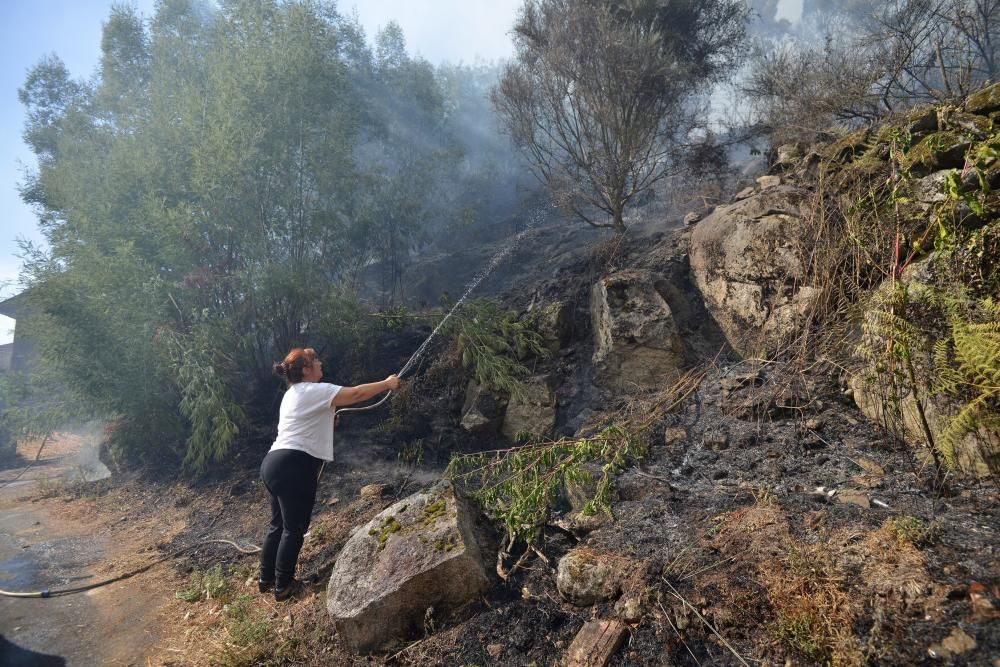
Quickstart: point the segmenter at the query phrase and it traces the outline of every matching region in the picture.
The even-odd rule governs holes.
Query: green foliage
[[[953,467],[956,462],[956,450],[959,443],[967,434],[982,430],[996,437],[1000,434],[1000,305],[989,298],[980,302],[975,312],[982,321],[969,321],[969,313],[962,313],[953,300],[948,310],[949,334],[934,343],[934,390],[958,399],[959,409],[948,421],[937,437],[937,444],[946,462]],[[985,461],[996,471],[1000,469],[1000,452],[990,449],[983,452]],[[984,448],[989,448],[990,444],[984,443]]]
[[[174,594],[176,598],[191,603],[199,601],[203,598],[207,600],[219,600],[227,602],[232,594],[232,588],[228,580],[223,574],[221,565],[216,565],[205,571],[196,569],[191,573],[188,584]]]
[[[225,380],[237,376],[233,369],[236,365],[224,352],[213,350],[210,333],[214,328],[208,320],[196,320],[192,335],[182,336],[169,330],[163,332],[171,358],[171,365],[180,389],[179,409],[191,426],[183,463],[188,469],[198,473],[204,472],[210,464],[222,461],[246,421],[244,410],[232,397],[232,385],[228,385]],[[208,314],[202,312],[202,319]]]
[[[477,486],[474,497],[493,518],[504,524],[510,545],[517,539],[530,544],[538,540],[553,503],[564,485],[593,482],[583,466],[589,463],[598,463],[601,471],[593,496],[584,509],[584,513],[610,512],[609,495],[614,477],[631,461],[640,460],[645,456],[647,433],[643,430],[632,430],[624,426],[612,425],[602,429],[592,436],[583,438],[565,438],[552,442],[534,442],[501,451],[454,456],[446,471],[446,477]]]
[[[184,0],[163,0],[149,21],[127,7],[114,7],[104,28],[100,68],[88,81],[74,81],[58,57],[46,58],[30,71],[19,94],[27,113],[25,137],[40,165],[22,184],[21,197],[36,208],[48,250],[26,247],[30,313],[19,322],[19,335],[32,342],[45,370],[61,388],[56,402],[38,394],[17,404],[36,430],[51,427],[62,403],[87,416],[114,421],[112,449],[123,459],[142,461],[165,453],[183,459],[187,471],[198,472],[231,454],[254,411],[253,397],[271,393],[270,363],[294,345],[313,345],[342,377],[365,364],[373,322],[361,310],[355,294],[363,268],[382,267],[387,307],[400,302],[406,261],[428,227],[469,203],[439,196],[442,183],[471,183],[460,176],[467,129],[449,120],[477,92],[482,107],[482,85],[465,85],[482,73],[450,67],[447,89],[428,62],[409,56],[399,26],[386,28],[373,54],[355,20],[339,15],[331,1],[230,0],[215,7]]]
[[[911,395],[927,428],[928,442],[943,465],[950,469],[956,468],[959,443],[966,435],[982,430],[988,434],[1000,434],[1000,307],[991,299],[970,303],[964,287],[941,287],[913,281],[898,283],[895,290],[877,290],[867,301],[857,353],[873,371],[868,380],[888,390],[884,397],[886,404],[902,417],[904,396]],[[957,412],[935,426],[923,416],[923,402],[933,394],[945,394],[957,403]],[[998,452],[992,452],[988,435],[982,445],[985,462],[995,468]],[[916,321],[935,322],[946,327],[943,334],[935,336],[934,331],[918,327]]]
[[[926,523],[917,517],[909,516],[902,516],[886,520],[884,528],[895,536],[898,540],[908,542],[916,546],[922,546],[932,543],[937,537],[941,529],[940,523],[936,522]]]
[[[244,593],[237,596],[226,608],[228,619],[227,627],[231,641],[239,647],[248,647],[262,643],[268,638],[272,631],[271,623],[267,618],[263,618],[256,610],[258,606],[250,595]]]
[[[491,391],[499,393],[516,394],[521,391],[519,381],[528,375],[530,371],[522,362],[532,358],[546,359],[550,354],[534,320],[530,317],[518,318],[517,313],[503,309],[496,301],[480,300],[466,304],[448,325],[456,338],[462,365],[471,371],[477,383]]]

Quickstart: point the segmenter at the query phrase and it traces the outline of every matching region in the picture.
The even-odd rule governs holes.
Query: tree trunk
[[[613,227],[616,234],[625,234],[626,228],[623,218],[623,207],[614,207],[612,215],[613,219]]]

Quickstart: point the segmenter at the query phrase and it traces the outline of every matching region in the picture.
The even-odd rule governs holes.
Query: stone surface
[[[976,114],[987,114],[993,111],[1000,110],[1000,83],[995,83],[974,93],[967,98],[965,106],[966,111]]]
[[[837,493],[834,498],[836,502],[844,504],[852,504],[866,509],[870,508],[871,504],[867,495],[863,492],[852,490],[842,490]]]
[[[689,212],[684,216],[683,220],[683,224],[687,226],[692,225],[701,220],[701,215],[695,212]]]
[[[781,185],[782,181],[781,177],[777,175],[764,175],[756,179],[761,189],[764,190]]]
[[[557,588],[564,599],[577,606],[589,606],[612,598],[619,593],[621,574],[608,556],[585,548],[578,548],[567,553],[559,562],[557,572]]]
[[[912,134],[923,132],[936,131],[938,128],[938,120],[937,109],[933,107],[924,107],[911,112],[906,116],[904,128],[908,132]]]
[[[387,648],[421,627],[428,608],[433,607],[437,613],[443,613],[479,596],[492,585],[490,562],[493,556],[489,535],[480,522],[480,513],[469,503],[456,495],[448,482],[441,483],[398,502],[355,531],[341,551],[331,573],[327,596],[327,607],[342,642],[351,650],[365,652]]]
[[[905,385],[901,390],[901,395],[895,400],[890,400],[887,379],[882,378],[870,368],[861,368],[847,379],[849,391],[860,411],[867,417],[889,431],[894,432],[918,447],[929,460],[930,455],[917,401]],[[982,428],[975,432],[966,433],[958,442],[955,449],[955,472],[970,478],[985,478],[991,476],[990,467],[1000,465],[1000,431]],[[944,432],[954,415],[960,412],[964,404],[945,394],[922,395],[920,404],[932,436]],[[916,283],[933,284],[933,265],[931,259],[927,258],[913,263],[904,270],[900,278],[904,283]],[[931,350],[935,342],[934,333],[926,332],[920,346]],[[915,365],[919,368],[933,363],[933,359],[918,354],[913,357]],[[891,281],[886,281],[878,290],[890,290],[894,288]]]
[[[595,342],[593,361],[595,368],[595,383],[611,388],[647,389],[664,387],[674,381],[684,371],[687,361],[684,346],[669,306],[654,286],[654,277],[646,271],[622,271],[603,278],[593,286],[591,294],[591,312]]]
[[[792,143],[779,146],[776,150],[776,161],[772,168],[781,170],[791,168],[803,157],[804,153],[802,145],[797,143]]]
[[[520,389],[511,396],[502,424],[501,431],[507,438],[514,439],[523,433],[543,437],[551,437],[555,423],[556,411],[556,397],[545,376],[535,376],[519,384]]]
[[[933,204],[938,202],[945,201],[948,197],[945,191],[945,187],[946,179],[952,170],[940,170],[922,178],[911,181],[911,193],[914,200],[921,203]]]
[[[585,623],[574,639],[567,652],[565,663],[566,667],[605,667],[613,655],[620,647],[625,637],[626,629],[621,622],[614,620],[595,620]]]
[[[642,605],[640,599],[634,596],[624,596],[617,601],[614,608],[620,619],[625,622],[630,624],[639,622],[643,615]]]
[[[542,336],[549,351],[553,353],[557,352],[571,337],[572,319],[572,311],[569,305],[560,301],[556,301],[541,307],[537,317],[539,332]]]
[[[693,276],[707,308],[734,349],[745,356],[769,355],[804,324],[820,291],[817,287],[805,284],[809,252],[799,240],[800,217],[806,214],[805,203],[808,192],[792,186],[784,185],[770,188],[748,199],[719,207],[693,230],[691,241],[690,263]]]
[[[471,380],[467,386],[465,399],[462,411],[461,425],[463,429],[472,434],[495,432],[503,421],[506,405],[506,401],[498,399],[490,392]]]
[[[1000,458],[1000,434],[983,429],[976,433],[969,433],[959,441],[956,451],[956,470],[965,476],[985,478],[990,476],[990,468],[985,457]],[[898,421],[892,411],[884,390],[880,388],[878,380],[863,373],[852,375],[849,381],[851,392],[858,408],[865,416],[890,431],[894,430]],[[956,414],[961,407],[946,396],[938,395],[922,401],[923,410],[932,434],[939,433],[946,427],[951,415]],[[899,409],[902,419],[902,437],[922,447],[926,442],[916,401],[911,393],[907,392],[899,400]],[[924,454],[929,457],[929,451]]]

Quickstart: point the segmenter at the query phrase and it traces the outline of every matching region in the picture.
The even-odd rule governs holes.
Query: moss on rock
[[[868,129],[861,129],[850,133],[831,144],[824,150],[824,156],[828,159],[837,162],[850,162],[864,154],[869,148],[869,133]]]
[[[990,112],[1000,110],[1000,83],[995,83],[980,90],[968,97],[965,107],[966,111],[975,114],[986,114]]]
[[[962,168],[964,161],[965,155],[971,144],[967,138],[953,131],[938,131],[928,135],[920,141],[907,152],[904,158],[904,166],[913,169],[921,169],[929,171],[952,168]]]

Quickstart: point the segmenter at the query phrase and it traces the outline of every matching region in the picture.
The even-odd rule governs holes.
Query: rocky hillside
[[[257,612],[265,640],[238,645],[210,658],[231,664],[602,665],[1000,664],[1000,497],[997,486],[1000,320],[998,283],[1000,136],[992,125],[1000,110],[1000,86],[973,95],[962,108],[927,108],[821,146],[782,146],[769,173],[724,205],[687,216],[687,225],[648,220],[624,237],[579,242],[580,233],[542,226],[515,255],[501,307],[474,306],[424,362],[387,415],[358,417],[346,428],[345,455],[321,484],[321,502],[302,564],[326,590],[291,607]],[[446,470],[451,482],[431,487],[450,453],[462,455]],[[263,508],[257,488],[232,502]],[[386,367],[406,358],[400,345],[386,349]],[[405,333],[411,343],[430,330]]]

